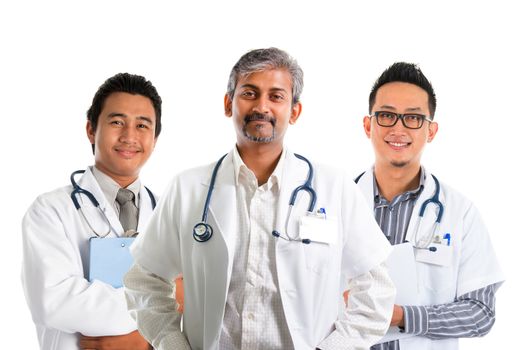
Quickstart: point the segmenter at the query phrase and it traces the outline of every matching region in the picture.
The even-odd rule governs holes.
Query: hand
[[[89,349],[102,350],[146,350],[153,349],[137,330],[136,330],[128,334],[115,336],[110,336],[92,337],[81,335],[79,343],[80,349],[85,350]]]
[[[348,290],[346,291],[344,291],[343,296],[346,307],[348,303],[349,292]]]
[[[398,305],[394,305],[393,313],[390,325],[393,326],[397,326],[402,328],[405,327],[404,312],[402,307]]]
[[[175,298],[178,304],[178,309],[176,310],[180,313],[183,313],[184,307],[184,296],[183,281],[183,277],[184,276],[180,275],[175,279]]]

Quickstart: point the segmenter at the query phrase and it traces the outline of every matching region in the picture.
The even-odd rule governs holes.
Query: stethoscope
[[[277,230],[272,231],[272,236],[284,239],[288,241],[299,241],[305,244],[311,243],[310,239],[304,239],[294,238],[288,234],[288,226],[292,209],[295,203],[297,196],[300,191],[306,191],[310,196],[310,200],[308,208],[308,212],[313,212],[317,197],[316,193],[311,185],[313,178],[313,167],[308,159],[298,154],[294,154],[297,158],[306,162],[309,168],[306,182],[294,189],[290,197],[288,213],[285,224],[286,237],[283,237]],[[213,231],[211,225],[207,223],[207,218],[210,201],[212,195],[217,174],[223,159],[228,155],[226,154],[219,159],[213,170],[207,196],[205,202],[201,221],[194,226],[193,231],[193,237],[196,242],[206,242],[212,237]]]
[[[418,219],[418,223],[415,228],[413,239],[413,246],[417,249],[425,249],[433,252],[438,251],[436,247],[429,246],[434,242],[436,232],[443,216],[444,209],[443,205],[439,199],[440,189],[440,185],[438,180],[435,176],[431,174],[432,177],[435,183],[435,191],[432,197],[423,202],[420,208]],[[418,234],[426,209],[429,204],[435,205],[438,209],[435,222],[433,228],[430,233],[421,239],[418,239]]]
[[[440,185],[438,180],[432,173],[431,175],[435,184],[435,190],[433,196],[423,202],[420,208],[418,216],[418,222],[415,228],[412,244],[414,248],[419,249],[424,249],[428,250],[432,252],[436,252],[438,248],[429,246],[432,244],[435,238],[435,234],[437,230],[443,216],[444,209],[443,205],[439,199],[440,191]],[[438,209],[435,222],[430,234],[426,236],[421,239],[418,239],[418,234],[426,209],[429,204],[435,205]],[[365,173],[362,173],[354,180],[356,184]]]
[[[106,237],[111,231],[111,225],[109,220],[104,211],[100,207],[99,203],[95,197],[91,192],[80,187],[75,180],[75,176],[79,174],[83,174],[86,170],[77,170],[70,175],[70,179],[73,189],[70,196],[75,207],[80,213],[87,224],[97,237],[102,238]],[[82,194],[85,195],[98,210],[106,223],[109,230],[105,233],[99,234],[91,225],[89,221],[84,213],[80,204],[78,200],[77,196]],[[156,201],[151,191],[146,187],[145,187],[150,197],[153,210],[156,205]]]

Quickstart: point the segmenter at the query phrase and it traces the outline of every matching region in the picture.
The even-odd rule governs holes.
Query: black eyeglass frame
[[[399,119],[400,120],[401,120],[404,127],[415,130],[419,129],[423,126],[424,122],[424,121],[433,122],[433,120],[429,117],[425,115],[416,113],[411,113],[399,114],[394,112],[386,111],[376,111],[369,117],[375,117],[376,120],[378,125],[382,127],[391,127],[395,126]],[[380,124],[379,119],[379,115],[383,113],[392,115],[396,117],[394,120],[393,124],[389,125],[384,125]],[[409,127],[406,123],[405,118],[411,116],[419,117],[419,126],[417,127]]]

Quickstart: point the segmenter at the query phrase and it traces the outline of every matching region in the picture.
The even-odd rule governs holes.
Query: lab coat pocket
[[[324,274],[328,273],[331,269],[331,265],[335,254],[334,251],[333,246],[325,243],[320,243],[315,242],[308,244],[303,244],[303,248],[306,262],[307,269],[314,273],[320,274]]]
[[[427,299],[425,304],[441,304],[454,301],[456,286],[456,282],[453,276],[453,269],[448,266],[442,266],[420,262],[417,262],[420,278]]]

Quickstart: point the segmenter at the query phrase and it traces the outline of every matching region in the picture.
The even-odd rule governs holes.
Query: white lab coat
[[[134,331],[137,326],[128,313],[123,288],[116,289],[109,285],[99,281],[89,282],[86,278],[89,267],[88,259],[89,255],[88,241],[94,234],[74,206],[70,196],[72,189],[70,185],[39,196],[29,209],[23,220],[23,256],[22,281],[26,299],[36,325],[40,347],[44,350],[68,350],[79,349],[78,342],[79,333],[90,336],[120,335]],[[91,192],[100,203],[100,208],[106,213],[111,225],[111,233],[106,237],[115,237],[123,233],[123,229],[113,208],[106,200],[89,167],[78,182],[79,186]],[[107,231],[107,224],[85,195],[78,197],[87,218],[99,233]],[[151,199],[143,185],[140,191],[138,230],[142,232],[152,213]]]
[[[211,239],[203,243],[195,242],[192,235],[194,225],[200,222],[214,164],[187,171],[174,178],[149,224],[146,234],[138,238],[132,247],[135,262],[150,272],[171,282],[179,273],[183,273],[185,297],[184,316],[184,333],[193,349],[217,349],[222,325],[235,248],[236,224],[236,187],[232,158],[230,153],[223,161],[217,176],[209,208],[208,221],[214,231]],[[365,273],[378,266],[385,260],[392,248],[382,235],[363,198],[351,179],[328,168],[314,164],[314,174],[313,187],[317,194],[316,209],[325,208],[328,219],[337,219],[337,243],[331,246],[315,243],[308,245],[297,242],[290,242],[277,238],[275,249],[279,288],[289,330],[296,349],[312,349],[333,331],[339,312],[344,306],[341,296],[348,280]],[[282,178],[280,199],[276,217],[276,230],[283,233],[290,195],[295,188],[305,182],[308,172],[308,165],[287,151]],[[290,232],[294,237],[298,232],[297,219],[306,212],[309,197],[301,190],[291,216]],[[380,323],[380,318],[389,321],[392,305],[381,307],[388,315],[373,315]],[[390,288],[388,301],[394,297]],[[170,326],[162,325],[164,331]]]
[[[416,268],[419,285],[418,305],[435,305],[453,302],[455,297],[494,284],[499,284],[505,279],[499,265],[487,230],[475,206],[466,198],[440,181],[440,201],[444,207],[443,217],[437,231],[443,237],[443,233],[451,233],[452,259],[450,266],[442,266],[416,261]],[[458,349],[458,338],[434,340],[421,336],[415,336],[400,340],[400,349],[405,350],[414,349],[419,350],[440,349],[445,350]],[[415,204],[406,235],[406,240],[412,243],[419,220],[418,214],[423,202],[432,197],[436,187],[431,175],[426,170],[426,178],[423,190]],[[368,169],[357,182],[370,206],[374,206],[373,169]],[[429,203],[418,232],[419,237],[425,234],[429,234],[433,228],[436,217],[436,206]]]

